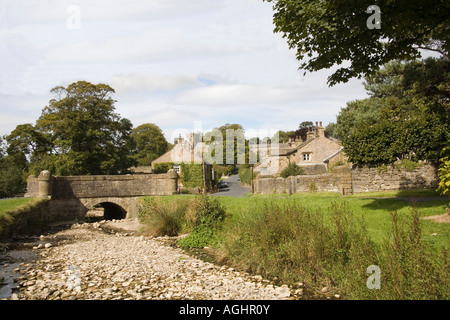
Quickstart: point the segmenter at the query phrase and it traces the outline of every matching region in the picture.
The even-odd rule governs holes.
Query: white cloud
[[[116,91],[120,93],[139,90],[152,92],[153,91],[162,90],[166,91],[189,87],[197,86],[202,83],[193,75],[186,74],[176,75],[154,74],[140,74],[134,73],[125,75],[117,74],[113,75],[111,81],[111,85]]]
[[[197,88],[181,94],[177,99],[178,103],[183,104],[189,104],[215,106],[243,105],[268,104],[281,103],[292,99],[295,93],[291,88],[287,87],[271,85],[228,84],[219,84],[212,86]]]
[[[34,124],[36,119],[32,117],[28,116],[23,116],[13,115],[6,113],[0,113],[0,135],[2,136],[10,133],[15,129],[17,125],[22,124],[29,123]]]
[[[304,120],[333,121],[340,108],[348,101],[361,98],[364,92],[358,80],[331,88],[326,86],[326,78],[332,70],[301,76],[295,56],[279,33],[273,34],[272,4],[259,0],[136,0],[131,2],[123,0],[18,0],[0,3],[0,112],[2,116],[1,135],[21,123],[35,121],[50,98],[49,89],[59,85],[66,85],[79,80],[110,84],[116,91],[115,95],[117,112],[132,121],[135,126],[147,122],[154,122],[165,131],[181,127],[192,128],[194,121],[202,121],[205,127],[212,128],[228,123],[241,123],[246,129],[273,128],[294,129]],[[68,5],[79,5],[81,28],[77,30],[67,29]]]

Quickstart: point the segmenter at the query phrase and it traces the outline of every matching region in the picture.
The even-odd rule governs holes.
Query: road
[[[244,197],[244,195],[250,192],[250,187],[243,187],[237,179],[238,179],[238,175],[231,175],[226,181],[228,185],[228,188],[221,189],[220,188],[218,193],[211,194],[214,196],[223,196],[240,197]]]

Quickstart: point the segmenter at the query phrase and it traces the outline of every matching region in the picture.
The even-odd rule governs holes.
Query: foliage
[[[162,173],[166,173],[171,169],[173,168],[174,164],[173,162],[166,162],[164,163],[155,163],[154,166],[153,173],[158,174]]]
[[[203,171],[202,164],[197,164],[181,163],[180,166],[181,181],[184,187],[187,188],[199,188],[203,187]]]
[[[42,169],[47,169],[57,175],[114,174],[124,172],[135,163],[131,157],[132,143],[130,136],[132,125],[130,121],[121,117],[115,113],[114,101],[110,96],[115,92],[110,86],[103,84],[95,85],[85,81],[79,81],[66,87],[55,87],[51,91],[56,97],[50,101],[48,106],[43,109],[42,113],[35,126],[30,124],[20,125],[6,138],[9,144],[8,154],[22,153],[29,158],[31,173],[38,174]]]
[[[168,151],[168,143],[165,138],[161,129],[155,124],[148,123],[139,126],[136,128],[132,129],[130,135],[134,143],[135,148],[133,157],[137,162],[138,166],[150,166],[151,162],[163,154]]]
[[[330,68],[336,65],[340,66],[328,79],[328,84],[333,85],[340,82],[346,82],[351,78],[370,74],[389,61],[397,59],[411,60],[420,57],[419,49],[426,49],[436,51],[448,58],[449,52],[448,13],[450,9],[450,4],[446,1],[433,0],[426,2],[419,0],[412,0],[407,2],[399,0],[369,2],[373,5],[378,5],[381,10],[381,28],[369,29],[366,22],[372,16],[367,11],[369,5],[367,1],[357,0],[326,1],[316,0],[265,0],[273,3],[275,32],[282,33],[287,40],[290,48],[296,50],[297,60],[301,61],[300,68],[311,72]],[[343,64],[348,61],[349,65]]]
[[[440,191],[442,195],[446,195],[450,198],[450,144],[443,148],[442,153],[443,157],[440,160],[440,166],[438,170],[439,180],[439,184],[438,191]]]
[[[138,211],[138,218],[141,223],[145,225],[144,232],[153,236],[177,236],[182,231],[183,227],[187,224],[189,215],[189,206],[192,205],[192,200],[179,199],[172,201],[166,201],[160,198],[148,197],[140,199],[140,205]]]
[[[223,176],[227,176],[233,173],[235,169],[236,168],[232,165],[223,165],[213,164],[213,168],[214,168],[217,174],[218,179],[219,178]]]
[[[17,154],[12,154],[0,159],[0,198],[8,197],[12,197],[19,194],[24,193],[26,189],[26,173],[28,168],[28,164],[26,159],[24,155],[20,153],[15,153]]]
[[[195,226],[189,235],[179,241],[180,246],[192,248],[202,248],[210,244],[214,236],[220,228],[226,216],[225,208],[221,205],[217,199],[206,196],[202,196],[196,201],[195,212]]]
[[[35,232],[42,226],[43,222],[42,220],[43,212],[46,208],[48,199],[36,198],[19,198],[17,199],[2,200],[0,204],[0,240],[5,239],[14,234]]]
[[[300,123],[298,129],[303,129],[309,127],[313,125],[313,122],[311,121],[304,121]]]
[[[238,169],[239,178],[241,182],[249,185],[252,183],[252,179],[255,179],[257,174],[257,173],[253,171],[253,177],[252,174],[252,169],[251,165],[240,165]]]
[[[450,138],[450,124],[448,100],[450,96],[448,89],[450,82],[449,72],[450,62],[430,58],[422,62],[418,61],[407,63],[396,61],[388,64],[372,76],[366,78],[366,88],[370,96],[366,99],[349,102],[346,108],[342,109],[338,117],[335,132],[341,138],[345,151],[351,162],[357,165],[377,165],[385,163],[392,163],[400,159],[437,161],[441,150]]]
[[[281,171],[280,175],[282,178],[286,178],[290,176],[304,175],[305,174],[304,170],[300,167],[294,162],[290,163],[289,163],[287,167]]]
[[[290,137],[293,133],[293,131],[287,131],[278,130],[270,140],[273,141],[278,141],[278,143],[283,144],[281,143],[286,143],[288,142]]]
[[[339,137],[336,133],[335,131],[336,127],[336,124],[332,122],[325,127],[324,132],[326,137],[330,138],[334,138],[339,139]]]
[[[220,164],[231,165],[234,167],[238,164],[242,164],[249,163],[250,152],[249,149],[249,140],[245,139],[245,131],[241,124],[230,124],[228,123],[204,134],[203,140],[209,147],[207,154],[206,160],[211,163]]]
[[[401,216],[394,212],[391,216],[390,236],[377,243],[369,237],[368,227],[364,219],[356,219],[348,203],[330,203],[331,208],[314,211],[291,199],[287,203],[276,199],[264,201],[260,201],[251,206],[251,211],[241,212],[238,218],[223,231],[221,247],[227,262],[243,270],[271,278],[276,277],[283,283],[303,282],[308,289],[322,288],[323,283],[327,284],[332,292],[341,294],[348,299],[448,299],[450,279],[448,272],[449,260],[445,249],[435,252],[429,248],[423,237],[418,211],[413,208],[411,214]],[[380,266],[382,274],[380,290],[369,290],[366,285],[368,277],[367,268],[372,265]]]

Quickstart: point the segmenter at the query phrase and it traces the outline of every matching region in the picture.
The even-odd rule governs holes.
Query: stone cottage
[[[343,151],[343,148],[338,140],[326,138],[322,122],[316,122],[316,126],[309,126],[305,141],[299,137],[294,139],[290,139],[289,142],[278,145],[278,154],[271,154],[265,157],[261,157],[260,163],[255,166],[254,170],[262,175],[278,175],[292,162],[303,168],[306,174],[319,174],[328,172],[329,168],[340,162],[345,163],[347,159]],[[269,168],[276,168],[276,172],[269,170]],[[274,165],[274,161],[278,161],[277,165]]]
[[[165,169],[174,169],[182,177],[182,168],[181,163],[202,165],[203,184],[202,188],[206,188],[206,192],[214,188],[216,178],[216,174],[212,164],[203,159],[203,152],[205,148],[205,144],[201,140],[201,135],[192,133],[185,139],[180,136],[174,139],[174,147],[170,150],[156,159],[151,164],[151,168],[152,172],[157,173],[156,168],[159,165],[163,165]],[[179,181],[180,187],[184,187],[182,181]],[[193,193],[196,188],[191,188],[190,192]]]

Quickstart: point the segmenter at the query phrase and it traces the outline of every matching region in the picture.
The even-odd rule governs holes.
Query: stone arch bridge
[[[99,206],[104,208],[104,219],[117,219],[137,217],[139,204],[137,199],[144,196],[169,195],[177,192],[178,174],[172,169],[166,174],[107,175],[79,176],[52,176],[49,171],[42,171],[38,177],[30,176],[27,180],[27,190],[26,197],[44,197],[49,199],[46,212],[42,213],[44,222],[68,220],[84,220],[86,213],[90,210]]]

